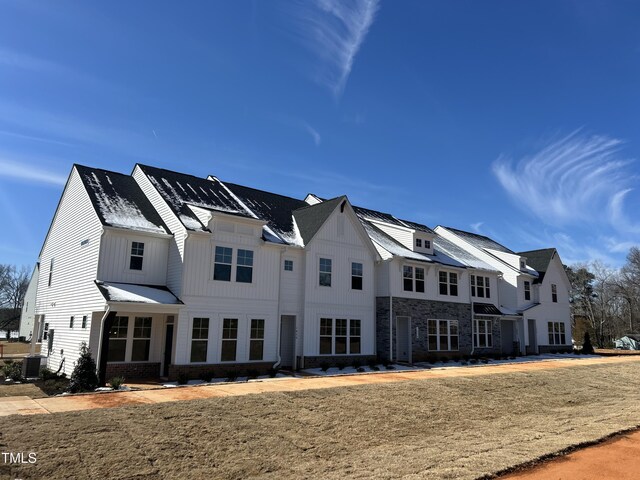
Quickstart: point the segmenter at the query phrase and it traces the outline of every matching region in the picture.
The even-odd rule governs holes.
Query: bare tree
[[[8,265],[0,264],[0,307],[12,309],[18,311],[22,308],[24,299],[29,281],[28,269],[24,266],[19,269],[13,265]]]

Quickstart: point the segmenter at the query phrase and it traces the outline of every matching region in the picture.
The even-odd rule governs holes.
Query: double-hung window
[[[87,317],[86,315],[82,317],[82,321],[81,328],[86,328],[87,324]]]
[[[214,280],[229,281],[231,280],[232,259],[232,248],[216,246],[215,251],[214,274]]]
[[[474,346],[481,348],[492,348],[492,320],[484,319],[475,319],[474,332]]]
[[[428,319],[428,343],[430,351],[458,351],[458,320],[444,320]]]
[[[420,267],[405,266],[403,268],[403,287],[404,291],[413,291],[421,293],[425,292],[425,273],[424,268]]]
[[[190,362],[206,362],[207,360],[208,341],[209,331],[209,318],[203,318],[195,317],[193,321]]]
[[[265,320],[263,319],[252,319],[251,322],[250,338],[249,359],[250,361],[261,360],[263,359],[264,342]]]
[[[131,247],[130,266],[128,267],[132,270],[142,270],[143,265],[144,247],[144,242],[132,242]]]
[[[330,287],[332,283],[332,260],[325,258],[319,258],[319,286],[326,286]]]
[[[531,282],[527,281],[524,281],[524,297],[525,301],[530,301],[531,299]]]
[[[114,319],[109,332],[109,342],[108,361],[115,362],[121,362],[125,361],[126,348],[129,318],[125,316],[116,316]]]
[[[238,319],[226,318],[223,321],[222,343],[221,350],[221,361],[225,361],[232,362],[236,360],[237,341],[238,329]]]
[[[552,302],[557,303],[558,301],[557,289],[557,285],[555,284],[551,284],[551,290],[552,298]]]
[[[324,355],[329,355],[333,354],[337,355],[356,354],[361,354],[361,320],[357,319],[331,318],[320,318],[319,354]]]
[[[352,262],[351,287],[354,290],[363,290],[363,263]]]
[[[238,249],[237,254],[236,278],[236,282],[245,283],[252,283],[253,261],[253,251],[250,250]]]
[[[422,239],[418,238],[416,238],[415,243],[416,243],[416,247],[422,248]]]
[[[293,271],[293,260],[284,260],[284,270],[287,271]]]
[[[439,291],[440,295],[458,296],[458,276],[456,272],[439,271]]]
[[[490,288],[489,277],[471,275],[471,295],[476,297],[483,298],[490,298]]]
[[[565,325],[563,322],[548,322],[548,329],[549,345],[562,345],[566,344]]]
[[[152,317],[135,317],[133,336],[132,352],[131,357],[131,361],[149,361],[150,344],[152,325]]]
[[[73,329],[74,325],[74,316],[72,316],[70,317],[70,321],[69,328],[72,329]]]

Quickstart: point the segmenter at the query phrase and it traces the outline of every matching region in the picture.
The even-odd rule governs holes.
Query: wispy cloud
[[[355,58],[364,41],[373,22],[379,6],[379,0],[355,0],[351,1],[333,0],[316,0],[300,2],[296,14],[294,29],[298,37],[303,43],[319,60],[315,74],[315,80],[331,89],[335,96],[339,96],[343,91],[352,69]]]
[[[59,186],[66,184],[66,176],[61,175],[59,172],[54,172],[45,168],[29,163],[17,162],[0,157],[0,177],[7,177],[17,179],[31,183]]]
[[[41,142],[64,146],[73,146],[73,144],[33,135],[27,135],[15,132],[8,131],[4,130],[0,130],[0,135],[13,137],[25,140]]]
[[[623,227],[621,221],[624,217],[624,198],[629,192],[633,178],[627,167],[631,162],[620,157],[621,140],[602,135],[588,135],[578,130],[560,139],[552,142],[537,152],[515,161],[505,155],[500,156],[492,165],[493,172],[502,186],[516,203],[538,216],[544,223],[557,226],[576,224],[583,222],[593,223],[606,221],[616,227]]]
[[[318,131],[308,124],[308,123],[304,122],[303,125],[304,129],[311,135],[316,146],[319,146],[321,142],[321,137]]]
[[[474,233],[481,233],[481,228],[484,223],[485,222],[478,222],[470,224],[470,227]]]

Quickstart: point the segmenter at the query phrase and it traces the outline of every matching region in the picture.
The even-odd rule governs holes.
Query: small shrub
[[[237,380],[238,376],[238,372],[235,370],[228,370],[225,375],[227,383],[228,382],[233,382]]]
[[[320,366],[321,371],[326,372],[331,366],[331,364],[327,362],[322,362],[321,361]]]
[[[581,355],[582,353],[582,351],[578,349],[574,349],[573,352],[574,355]]]
[[[247,372],[247,377],[250,379],[256,379],[260,374],[259,370],[255,369],[248,369]]]
[[[395,370],[395,366],[388,364],[390,365],[386,365],[385,368],[388,370]]]
[[[486,358],[482,358],[481,357],[480,362],[484,364],[488,364],[489,360]]]
[[[468,364],[468,362],[466,361],[462,361],[461,364],[463,366],[467,366]]]
[[[98,381],[96,364],[85,342],[82,342],[80,350],[80,356],[76,363],[70,379],[69,388],[69,392],[74,393],[92,391],[98,386]]]
[[[462,356],[463,360],[468,362],[471,358],[471,355],[467,354],[465,354]]]
[[[359,367],[355,370],[360,373],[366,372],[365,371],[365,369],[363,367]]]
[[[452,357],[452,361],[455,362],[459,362],[461,359],[460,355],[455,355],[453,356]]]
[[[343,362],[338,362],[336,366],[337,366],[338,370],[342,371],[347,365],[347,364]]]
[[[46,367],[42,367],[39,373],[39,378],[43,381],[51,380],[55,380],[59,377],[58,376],[55,372]]]
[[[275,378],[277,375],[279,371],[279,369],[277,368],[271,368],[268,370],[268,374],[270,378]]]
[[[583,341],[582,352],[584,354],[592,354],[594,353],[594,349],[591,342],[589,332],[585,332]]]
[[[200,372],[199,379],[206,383],[210,382],[214,377],[215,379],[215,373],[213,370],[211,370]]]
[[[376,368],[378,363],[376,359],[369,359],[367,363],[367,366],[371,369],[373,370],[375,366]]]
[[[450,359],[448,357],[444,356],[443,356],[439,358],[442,363],[448,363]]]
[[[124,377],[118,376],[120,377],[115,377],[109,380],[108,384],[109,383],[113,389],[114,390],[119,390],[122,385],[123,385],[125,380]]]
[[[177,381],[179,385],[184,385],[188,383],[189,379],[189,375],[185,372],[180,372],[177,377]]]
[[[360,359],[354,359],[352,363],[352,367],[357,370],[362,366],[362,363]]]
[[[388,367],[391,363],[389,359],[385,357],[385,358],[382,359],[380,363],[386,368],[387,367]]]
[[[12,380],[16,382],[23,380],[22,373],[22,362],[14,362],[13,360],[7,359],[2,369],[3,373],[6,378]]]
[[[471,358],[469,362],[470,364],[474,365],[478,363],[478,359],[476,358]]]
[[[516,358],[516,356],[509,356],[508,358],[511,360],[515,360]]]
[[[380,367],[376,365],[376,366],[371,367],[370,366],[371,370],[376,371],[380,371]]]

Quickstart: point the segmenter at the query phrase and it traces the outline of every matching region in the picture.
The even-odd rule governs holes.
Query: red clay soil
[[[640,430],[630,433],[615,437],[601,444],[581,449],[569,454],[543,463],[530,469],[498,477],[503,480],[601,480],[605,479],[626,480],[635,480],[639,478],[640,466]]]

